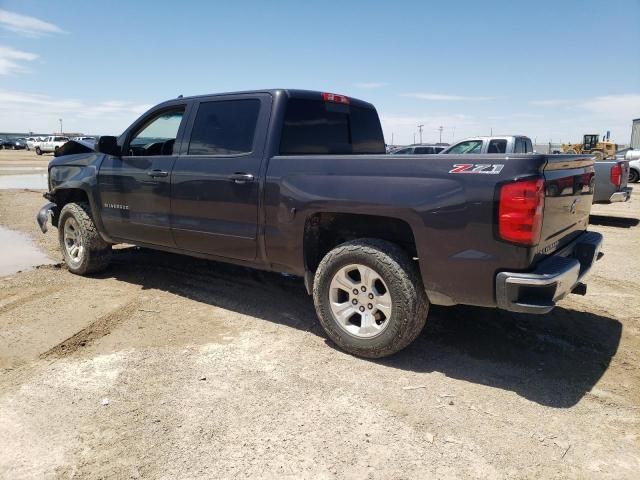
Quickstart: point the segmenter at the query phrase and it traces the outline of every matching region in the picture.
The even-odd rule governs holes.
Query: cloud
[[[21,63],[33,61],[37,59],[38,55],[32,53],[14,49],[14,48],[0,45],[0,75],[7,75],[9,74],[23,72],[27,70]]]
[[[384,87],[388,85],[387,83],[379,82],[364,82],[360,83],[357,83],[353,84],[354,87],[362,89],[375,89]]]
[[[550,107],[568,105],[572,103],[571,101],[562,99],[545,99],[543,100],[538,100],[530,101],[529,104],[536,106],[545,106]]]
[[[400,96],[432,101],[481,101],[490,100],[494,97],[472,96],[449,95],[447,94],[423,93],[404,93],[399,95]]]
[[[630,122],[632,118],[636,118],[640,117],[640,94],[623,94],[621,95],[612,95],[595,97],[578,103],[578,106],[583,108],[597,115],[607,118],[612,118],[628,120]]]
[[[119,134],[135,119],[153,105],[147,104],[115,100],[101,101],[93,103],[71,98],[57,98],[47,95],[33,93],[4,90],[0,89],[0,131],[35,131],[43,133],[55,130],[58,118],[64,118],[65,130],[89,133],[106,133]]]
[[[51,23],[40,20],[36,18],[0,9],[0,26],[6,29],[28,37],[35,38],[50,34],[54,34],[67,33],[59,27]]]

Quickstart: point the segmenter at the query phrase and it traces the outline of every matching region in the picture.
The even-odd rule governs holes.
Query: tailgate
[[[587,229],[593,196],[594,188],[594,160],[591,156],[571,155],[548,155],[544,167],[545,191],[545,202],[540,242],[533,252],[535,257],[540,258],[550,254],[561,248]]]

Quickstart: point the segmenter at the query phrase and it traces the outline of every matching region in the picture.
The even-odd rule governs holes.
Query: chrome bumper
[[[589,272],[594,262],[599,259],[603,238],[601,234],[594,232],[586,232],[573,242],[550,257],[540,262],[532,272],[525,273],[515,272],[499,272],[496,277],[496,298],[498,308],[515,312],[543,314],[552,310],[560,300],[570,293],[575,290],[583,294],[586,293],[586,286],[580,282]]]
[[[613,203],[616,202],[624,202],[628,201],[631,197],[632,188],[630,187],[625,187],[620,191],[613,193],[609,199],[609,202]]]
[[[41,208],[38,213],[36,217],[37,222],[42,232],[45,233],[47,232],[48,228],[47,224],[49,217],[53,215],[53,210],[58,206],[54,203],[48,203]]]

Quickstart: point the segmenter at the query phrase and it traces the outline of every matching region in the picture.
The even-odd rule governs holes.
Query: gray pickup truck
[[[631,199],[632,188],[627,186],[630,173],[629,161],[625,160],[613,159],[615,160],[597,160],[594,165],[595,171],[595,179],[593,203],[606,203],[625,202]]]
[[[329,337],[341,348],[353,354],[371,358],[393,354],[411,343],[423,329],[430,304],[446,305],[465,304],[544,314],[570,292],[585,294],[584,277],[599,256],[602,236],[586,230],[593,196],[593,160],[590,156],[525,154],[431,155],[428,162],[423,155],[386,155],[383,135],[376,109],[370,103],[336,94],[296,90],[265,90],[174,99],[155,106],[132,124],[120,137],[100,137],[94,146],[71,141],[59,149],[49,168],[48,202],[36,216],[43,232],[51,215],[69,272],[84,275],[103,270],[109,263],[112,245],[120,242],[300,276],[313,298],[319,320]]]
[[[466,138],[446,148],[442,153],[445,154],[494,154],[533,153],[533,146],[530,138],[522,135],[502,135],[500,136],[481,136]]]

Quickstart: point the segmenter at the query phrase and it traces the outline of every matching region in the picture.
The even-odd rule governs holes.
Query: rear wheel
[[[42,155],[42,149],[41,151],[40,147],[36,147],[36,149],[35,150],[37,155]]]
[[[406,347],[419,335],[425,324],[429,305],[417,267],[402,249],[389,242],[373,239],[362,239],[345,243],[330,251],[321,262],[315,276],[313,293],[315,306],[320,322],[330,339],[342,349],[354,355],[370,358],[378,358],[390,355]]]
[[[111,258],[111,245],[105,242],[100,236],[91,217],[89,205],[83,202],[81,203],[70,203],[64,206],[60,214],[58,226],[59,240],[66,264],[72,273],[84,275],[101,271],[107,267]]]
[[[594,158],[596,161],[600,161],[604,159],[604,155],[602,151],[592,151],[591,154]]]

